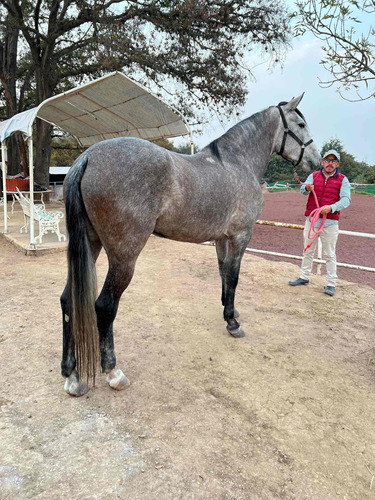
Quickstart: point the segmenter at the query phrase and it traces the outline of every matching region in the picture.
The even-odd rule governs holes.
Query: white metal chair
[[[34,207],[34,220],[39,223],[39,233],[35,240],[37,243],[37,239],[42,244],[42,237],[50,231],[56,233],[59,241],[66,241],[66,236],[60,233],[59,224],[64,215],[63,211],[52,211],[46,210],[44,204],[40,205],[36,204]],[[26,234],[28,231],[28,227],[31,216],[30,205],[30,200],[21,193],[17,187],[18,194],[14,194],[17,200],[20,204],[23,211],[25,225],[20,228],[21,234],[24,229]]]

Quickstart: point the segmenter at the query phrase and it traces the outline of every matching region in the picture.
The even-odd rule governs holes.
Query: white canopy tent
[[[33,189],[34,181],[34,173],[32,129],[34,121],[38,118],[56,126],[75,137],[82,147],[86,147],[107,139],[128,136],[151,140],[189,135],[192,153],[193,143],[191,131],[184,117],[177,111],[153,95],[145,88],[119,72],[115,72],[106,76],[45,100],[37,107],[18,114],[7,120],[0,123],[0,137],[2,152],[3,194],[6,202],[6,162],[7,158],[6,139],[16,132],[21,132],[27,138],[29,151],[30,195],[31,214],[33,217],[34,197]],[[30,247],[35,249],[34,226],[30,223]],[[7,204],[4,202],[4,233],[7,233]]]

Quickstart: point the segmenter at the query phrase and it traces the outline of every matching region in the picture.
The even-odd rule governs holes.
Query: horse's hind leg
[[[60,300],[62,312],[63,332],[63,352],[61,366],[61,372],[63,377],[66,378],[64,388],[67,393],[73,396],[81,396],[88,392],[88,386],[84,381],[80,379],[79,375],[76,369],[76,360],[74,352],[75,350],[74,339],[71,333],[70,326],[70,315],[69,304],[68,287],[66,286]]]
[[[122,294],[129,284],[133,276],[135,264],[135,259],[130,261],[125,258],[122,260],[118,260],[116,264],[110,262],[107,276],[102,290],[95,304],[100,341],[101,359],[102,371],[108,374],[107,381],[112,388],[118,390],[124,389],[129,385],[129,381],[120,369],[116,367],[116,358],[114,350],[113,325],[117,312],[120,298]]]
[[[70,300],[69,296],[68,287],[66,286],[60,299],[62,312],[63,334],[63,351],[61,365],[61,372],[63,377],[66,378],[64,388],[67,393],[73,396],[81,396],[88,392],[88,386],[80,377],[76,368],[75,348],[74,339],[70,327],[70,315],[69,304]],[[90,230],[89,235],[91,238],[91,246],[95,262],[102,247],[99,239]]]
[[[62,376],[66,379],[64,388],[70,395],[77,396],[81,396],[88,392],[87,384],[80,379],[76,367],[76,361],[74,353],[74,340],[70,330],[70,317],[69,304],[68,287],[66,286],[60,299],[62,312],[63,332],[63,352],[61,364],[61,370]]]
[[[215,240],[215,246],[217,255],[219,270],[222,282],[222,289],[221,302],[224,307],[226,302],[225,296],[226,298],[226,282],[224,268],[224,264],[228,254],[228,239]],[[234,309],[234,318],[238,318],[240,314],[235,307]]]

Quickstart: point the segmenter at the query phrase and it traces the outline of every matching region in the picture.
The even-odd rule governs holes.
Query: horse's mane
[[[226,137],[230,137],[230,134],[236,131],[237,129],[242,127],[245,122],[252,122],[256,121],[261,113],[265,111],[270,108],[266,108],[263,110],[255,113],[249,117],[242,120],[229,129],[224,135],[214,140],[206,146],[210,151],[212,155],[216,157],[221,162],[221,156],[219,148],[219,142],[222,138]],[[303,122],[307,123],[305,117],[296,107],[295,112],[305,121]],[[278,106],[283,106],[287,104],[287,101],[283,101],[278,104]]]
[[[213,140],[208,146],[212,155],[216,157],[217,157],[218,160],[221,161],[221,157],[220,152],[218,146],[218,139]]]
[[[222,160],[219,148],[219,143],[222,145],[223,140],[230,138],[232,134],[236,132],[237,130],[242,128],[245,123],[251,122],[255,121],[264,110],[255,113],[249,117],[242,120],[230,128],[228,131],[218,138],[214,140],[206,146],[210,151],[212,155],[216,157],[219,161],[223,161]]]

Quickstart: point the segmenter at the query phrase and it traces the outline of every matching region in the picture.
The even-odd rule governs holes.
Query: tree
[[[81,153],[83,152],[84,148],[82,148],[78,145],[76,140],[64,134],[59,134],[61,135],[52,138],[52,143],[51,166],[71,166]],[[152,142],[168,150],[183,154],[191,154],[190,142],[186,142],[176,147],[171,140],[165,139],[159,139]],[[199,146],[195,145],[195,152],[200,151]]]
[[[16,94],[17,78],[17,60],[18,50],[19,32],[15,25],[14,19],[11,13],[6,13],[5,24],[0,42],[0,79],[5,97],[6,107],[4,119],[11,117],[18,112],[17,107],[17,98]],[[10,139],[8,146],[8,171],[12,174],[18,173],[20,163],[24,176],[28,175],[26,150],[21,132]]]
[[[353,183],[370,184],[375,182],[375,166],[370,166],[364,162],[360,162],[356,161],[354,156],[347,152],[346,152],[342,143],[339,139],[333,138],[323,144],[321,151],[321,157],[327,150],[334,149],[340,153],[340,172],[347,176],[349,181]]]
[[[80,147],[75,139],[65,134],[61,136],[51,138],[53,139],[51,144],[52,148],[50,166],[71,166],[78,157],[84,150]]]
[[[12,17],[27,46],[33,71],[33,80],[36,104],[91,77],[97,77],[108,71],[121,70],[148,86],[168,94],[171,101],[191,118],[193,103],[199,109],[211,107],[228,115],[244,103],[246,94],[246,80],[251,74],[244,64],[244,52],[260,46],[267,53],[276,55],[287,46],[289,31],[289,17],[280,0],[146,0],[140,1],[106,0],[0,0],[0,4]],[[41,184],[47,183],[51,149],[50,144],[51,126],[38,119],[36,149],[36,181]]]
[[[291,183],[295,183],[294,174],[295,170],[302,182],[306,177],[306,172],[299,166],[295,169],[293,165],[290,161],[284,159],[277,154],[273,154],[271,158],[266,171],[264,175],[264,180],[269,183],[280,181]]]
[[[181,154],[185,154],[190,155],[191,153],[191,147],[190,142],[185,142],[177,146],[174,146],[173,150]],[[200,147],[196,144],[194,146],[194,152],[196,153],[200,151]]]
[[[340,165],[340,171],[348,177],[349,181],[362,184],[370,184],[375,183],[375,166],[371,166],[363,162],[358,162],[351,153],[346,152],[342,143],[338,138],[332,138],[323,144],[320,154],[322,155],[329,150],[333,149],[340,153],[341,164]],[[268,183],[282,181],[290,183],[294,183],[294,169],[292,163],[275,154],[271,158],[263,179]],[[308,175],[303,171],[301,167],[297,167],[296,172],[303,183]]]
[[[368,21],[375,12],[375,5],[374,0],[297,0],[297,11],[293,15],[298,21],[295,28],[296,35],[300,35],[310,30],[315,36],[325,42],[324,50],[325,56],[321,63],[333,75],[328,81],[321,81],[322,87],[329,87],[337,84],[340,95],[345,99],[351,101],[358,101],[375,97],[374,83],[375,77],[375,29],[372,25],[366,33],[357,33],[355,27],[362,23],[361,19]]]
[[[271,183],[279,181],[283,181],[290,182],[293,180],[293,167],[292,163],[275,154],[273,154],[271,158],[266,171],[264,175],[264,179],[267,183]]]
[[[160,139],[153,141],[153,142],[166,149],[176,152],[180,154],[185,154],[190,155],[191,153],[191,146],[189,141],[179,144],[181,145],[176,145],[171,141],[167,139]],[[194,148],[194,152],[196,153],[200,151],[199,145],[195,145]]]

